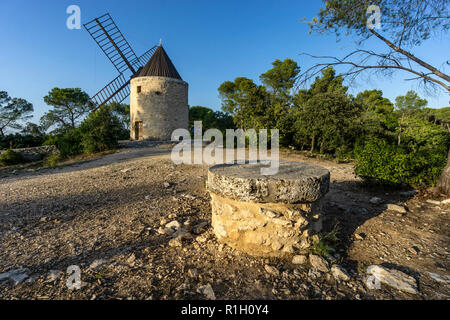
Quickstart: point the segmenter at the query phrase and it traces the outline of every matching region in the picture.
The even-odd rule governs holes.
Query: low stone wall
[[[57,150],[56,146],[42,146],[38,147],[26,148],[13,149],[14,152],[19,153],[22,157],[28,161],[32,162],[41,160],[45,157],[51,154],[53,151]],[[7,150],[0,150],[0,155],[4,152]]]
[[[322,203],[321,198],[328,192],[330,177],[329,171],[323,168],[298,162],[280,162],[280,168],[278,174],[273,176],[260,176],[261,164],[227,165],[215,166],[209,169],[207,187],[211,195],[212,217],[212,224],[217,239],[235,248],[255,256],[278,257],[284,257],[306,251],[322,229]]]

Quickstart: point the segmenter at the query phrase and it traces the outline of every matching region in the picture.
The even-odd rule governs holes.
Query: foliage
[[[0,136],[0,150],[3,149],[13,148],[14,149],[21,148],[25,148],[41,146],[45,142],[46,136],[33,135],[29,134],[25,134],[15,133],[16,134],[11,134],[3,136],[4,137]]]
[[[31,113],[33,112],[33,105],[24,99],[18,98],[11,98],[6,91],[0,91],[0,136],[4,138],[7,129],[21,129],[22,125],[19,123],[32,117]]]
[[[391,185],[404,184],[416,187],[423,187],[433,185],[439,177],[447,161],[447,152],[450,139],[446,131],[447,135],[442,134],[442,138],[446,140],[444,144],[426,145],[420,145],[415,141],[415,146],[416,150],[412,151],[407,148],[401,146],[390,144],[385,140],[376,139],[357,144],[354,151],[357,164],[355,172],[367,182],[374,184],[386,184]]]
[[[62,158],[66,158],[72,156],[80,154],[83,150],[81,145],[82,139],[81,133],[79,129],[72,129],[65,132],[49,136],[44,143],[44,145],[55,145],[59,151]]]
[[[68,88],[62,89],[54,87],[44,99],[45,103],[53,107],[53,109],[49,111],[41,117],[41,124],[43,128],[48,129],[51,127],[56,127],[57,131],[61,132],[75,128],[83,117],[90,111],[91,104],[89,100],[89,95],[78,88]]]
[[[336,225],[330,232],[325,234],[321,235],[318,241],[314,241],[310,249],[310,252],[314,254],[322,256],[322,257],[327,258],[330,248],[336,246],[339,241],[338,235],[339,231],[339,230]]]
[[[0,155],[0,164],[5,165],[11,165],[20,164],[26,162],[26,161],[22,156],[21,154],[14,151],[10,149],[8,149]]]
[[[358,121],[361,111],[361,106],[357,104],[346,94],[347,88],[342,85],[343,78],[335,75],[334,70],[330,68],[322,72],[322,77],[318,77],[309,90],[300,90],[294,98],[297,110],[297,119],[294,125],[295,132],[294,137],[294,145],[302,149],[309,146],[312,153],[318,145],[320,153],[335,153],[346,154],[351,150],[360,129]]]
[[[123,127],[126,132],[122,138],[124,140],[129,139],[130,121],[130,105],[126,104],[121,104],[114,102],[109,104],[109,107],[115,116],[117,116],[121,123]]]
[[[192,131],[194,125],[194,121],[202,121],[203,131],[213,128],[220,130],[224,134],[226,129],[235,129],[233,117],[227,113],[222,112],[218,111],[213,111],[212,109],[200,106],[194,106],[189,109],[189,130]]]
[[[57,165],[62,159],[61,155],[59,151],[53,151],[49,156],[45,158],[44,163],[45,166],[49,167],[53,167]]]
[[[118,147],[118,142],[123,134],[122,128],[123,130],[122,124],[118,117],[114,114],[108,106],[103,106],[95,112],[90,114],[83,122],[79,128],[81,135],[81,146],[84,153],[94,153],[114,149]]]

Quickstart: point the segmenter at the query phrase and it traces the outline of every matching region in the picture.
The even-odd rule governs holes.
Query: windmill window
[[[141,93],[141,86],[137,86],[137,93]]]

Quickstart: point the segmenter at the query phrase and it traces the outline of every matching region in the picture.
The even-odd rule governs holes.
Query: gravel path
[[[365,191],[353,173],[352,165],[307,159],[299,155],[285,154],[281,157],[288,160],[300,160],[322,165],[331,171],[332,183],[330,192],[326,197],[326,215],[325,228],[329,230],[338,222],[341,243],[331,253],[328,260],[344,267],[352,278],[348,281],[338,281],[329,273],[315,275],[307,265],[299,266],[283,261],[254,258],[238,252],[217,242],[209,227],[210,215],[209,196],[205,190],[207,167],[202,165],[174,165],[170,159],[170,145],[123,149],[116,153],[91,161],[58,168],[12,174],[0,179],[0,299],[184,299],[188,298],[201,299],[211,298],[211,289],[217,299],[445,299],[450,297],[447,284],[430,278],[428,272],[448,275],[449,207],[432,205],[419,198],[401,196],[398,192]],[[367,290],[365,269],[369,264],[384,264],[401,268],[419,281],[419,294],[412,294],[385,287],[380,290]],[[160,226],[176,220],[191,235],[180,243],[174,243],[169,235],[161,234]],[[69,276],[66,271],[70,265],[80,266],[82,285],[81,290],[69,290],[65,284]],[[409,207],[408,213],[400,216],[384,207],[389,201]],[[375,205],[368,201],[374,196],[380,197],[384,203]],[[365,235],[360,241],[354,237],[361,234]]]

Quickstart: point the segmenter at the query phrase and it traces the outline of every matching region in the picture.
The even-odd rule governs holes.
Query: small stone
[[[368,201],[373,204],[378,204],[382,203],[382,199],[378,197],[373,197]]]
[[[272,275],[275,276],[279,276],[280,273],[279,273],[278,269],[274,267],[269,265],[265,265],[265,267],[264,267],[266,271],[267,272]]]
[[[428,273],[432,279],[438,282],[448,284],[450,283],[450,277],[449,275],[445,276],[442,276],[438,274],[429,272]]]
[[[48,282],[53,282],[57,280],[60,276],[61,275],[61,271],[57,270],[50,270],[46,280]]]
[[[306,263],[307,261],[307,257],[303,255],[297,255],[293,257],[292,262],[293,264],[302,265]]]
[[[178,216],[175,214],[169,214],[168,217],[170,219],[174,219]]]
[[[281,215],[273,211],[262,208],[259,209],[260,214],[261,214],[267,217],[271,218],[275,218],[280,216]]]
[[[320,271],[324,272],[328,272],[329,270],[328,262],[323,258],[317,255],[311,254],[309,256],[309,261],[311,265],[311,266]]]
[[[394,204],[388,204],[387,207],[388,211],[389,210],[395,211],[401,213],[406,213],[407,211],[405,207],[403,206],[398,205]]]
[[[427,198],[426,202],[431,204],[439,206],[441,203],[442,202],[434,200],[428,199]]]
[[[333,265],[331,268],[331,272],[334,278],[339,281],[346,281],[350,280],[350,277],[347,272],[342,266],[338,265]]]
[[[171,236],[175,231],[174,229],[170,228],[165,228],[161,227],[156,231],[160,234],[163,235],[167,235]]]
[[[172,234],[172,238],[175,238],[180,237],[182,239],[188,239],[192,238],[192,235],[186,230],[182,228],[181,228],[176,231],[176,232]]]
[[[413,246],[409,248],[408,247],[408,251],[412,253],[413,254],[417,255],[420,251],[418,247],[417,246]]]
[[[202,235],[203,236],[200,236],[196,237],[196,241],[200,243],[203,243],[207,241],[207,238],[206,237]]]
[[[135,260],[136,258],[134,253],[130,255],[130,257],[125,261],[130,265],[134,265]]]
[[[322,276],[322,272],[313,267],[314,268],[310,268],[308,272],[308,276],[311,280],[315,280],[321,277]]]
[[[173,221],[165,225],[165,228],[170,229],[174,229],[175,231],[181,228],[183,226],[177,221]]]
[[[210,283],[207,284],[198,288],[199,292],[203,294],[206,298],[210,300],[214,300],[216,299],[215,294]]]
[[[163,185],[165,188],[168,188],[172,185],[168,182],[164,182]]]
[[[364,233],[357,233],[359,234],[355,234],[355,238],[358,240],[364,240],[366,238],[366,234]]]
[[[367,268],[367,273],[372,275],[380,282],[402,291],[408,292],[414,294],[418,294],[417,282],[414,278],[398,270],[385,268],[385,267],[377,265],[372,265]]]
[[[418,193],[418,191],[416,190],[410,190],[412,191],[401,192],[398,194],[402,195],[400,196],[411,197]]]
[[[102,259],[97,259],[95,260],[90,264],[89,269],[93,270],[97,268],[101,265],[107,262],[106,260]]]
[[[40,222],[44,222],[43,223],[47,222],[47,217],[42,217],[40,220]]]
[[[198,224],[193,228],[193,233],[198,235],[199,234],[200,234],[206,231],[207,230],[208,222],[202,222]]]
[[[169,246],[172,247],[182,247],[182,237],[178,236],[179,237],[174,238],[169,241]]]
[[[188,276],[191,278],[197,278],[198,276],[198,270],[194,268],[195,269],[189,269],[188,272]]]

